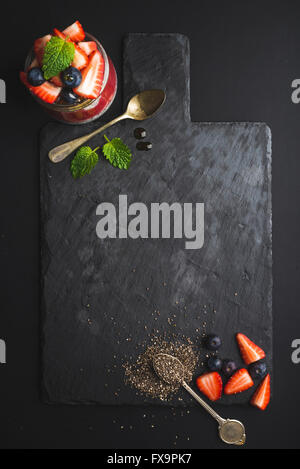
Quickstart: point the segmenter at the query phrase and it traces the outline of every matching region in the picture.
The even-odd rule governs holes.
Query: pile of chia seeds
[[[169,400],[173,394],[177,392],[181,386],[180,382],[175,380],[171,383],[167,383],[160,379],[154,370],[153,365],[153,359],[157,354],[162,353],[171,355],[179,359],[184,368],[184,380],[188,383],[191,381],[198,362],[198,355],[197,350],[190,339],[174,339],[170,341],[159,337],[151,337],[149,345],[145,348],[144,352],[139,355],[135,363],[125,363],[125,382],[142,394],[165,401]]]

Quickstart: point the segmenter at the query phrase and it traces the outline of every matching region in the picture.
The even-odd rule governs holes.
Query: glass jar
[[[91,35],[86,32],[86,39],[89,41],[94,41],[97,45],[97,47],[104,59],[104,76],[101,91],[99,97],[95,99],[83,99],[78,103],[72,105],[57,103],[50,104],[43,101],[32,93],[33,98],[54,118],[59,121],[70,124],[82,124],[93,121],[98,118],[106,112],[112,103],[115,97],[117,89],[117,75],[113,63],[106,53],[100,42]],[[33,48],[28,55],[25,62],[25,70],[28,69],[34,58]]]

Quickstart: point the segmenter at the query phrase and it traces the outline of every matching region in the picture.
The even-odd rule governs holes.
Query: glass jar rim
[[[89,33],[86,32],[85,35],[90,41],[94,41],[97,45],[97,47],[104,59],[104,77],[100,94],[97,98],[92,99],[88,98],[76,104],[70,104],[72,105],[53,103],[47,103],[39,98],[35,94],[31,93],[34,98],[41,104],[46,107],[50,109],[59,111],[64,112],[70,112],[79,110],[84,108],[90,105],[94,102],[100,98],[101,94],[105,87],[108,79],[109,73],[109,62],[108,57],[105,50],[99,41],[93,36]],[[34,50],[32,47],[26,58],[25,63],[25,70],[27,70],[31,63],[33,59],[34,55]]]

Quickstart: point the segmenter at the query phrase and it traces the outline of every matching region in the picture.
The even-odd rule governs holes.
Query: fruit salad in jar
[[[20,72],[20,78],[35,99],[57,120],[72,124],[80,124],[92,121],[102,115],[110,106],[114,99],[117,88],[117,78],[114,65],[97,39],[85,32],[79,21],[75,21],[72,25],[61,31],[55,28],[52,34],[48,34],[36,40],[32,49],[27,57],[25,65],[25,71]]]

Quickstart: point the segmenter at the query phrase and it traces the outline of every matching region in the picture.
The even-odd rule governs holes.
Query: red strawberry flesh
[[[248,365],[259,360],[260,360],[265,357],[265,352],[253,342],[245,335],[240,333],[239,332],[236,336],[237,341],[240,351],[242,357],[245,363]]]
[[[37,59],[40,65],[42,65],[42,61],[44,53],[44,50],[47,43],[51,38],[51,35],[49,34],[35,40],[34,45],[34,51]]]
[[[253,381],[247,370],[244,368],[239,370],[229,379],[229,380],[225,386],[224,391],[224,393],[229,395],[239,393],[244,391],[248,389],[254,385]]]
[[[202,393],[208,397],[211,401],[215,401],[221,398],[222,392],[223,382],[222,384],[222,379],[218,372],[207,373],[202,375],[197,378],[196,382],[197,386]]]
[[[82,26],[78,20],[73,23],[73,24],[66,28],[63,32],[64,35],[69,37],[72,41],[76,42],[83,41],[83,40],[85,37],[85,33]]]
[[[103,81],[104,73],[104,68],[105,66],[103,57],[101,53],[97,50],[91,54],[89,58],[89,62],[86,68],[82,72],[82,80],[80,84],[77,88],[74,88],[74,92],[79,95],[86,98],[94,99],[98,97],[101,91]]]
[[[95,42],[93,41],[87,41],[83,42],[79,42],[78,45],[86,54],[88,56],[95,50],[97,49],[97,46]]]
[[[261,410],[265,410],[268,405],[270,401],[270,396],[271,392],[270,385],[270,375],[268,374],[261,383],[258,387],[253,396],[250,402],[251,402],[252,405],[257,407]]]
[[[60,75],[57,75],[53,77],[50,80],[51,82],[57,86],[62,87],[63,87],[63,85],[62,81],[60,77]]]
[[[61,91],[61,88],[54,85],[47,81],[45,81],[42,85],[38,86],[35,87],[30,85],[27,80],[27,77],[25,72],[20,72],[20,78],[21,80],[29,90],[39,98],[44,101],[51,104],[55,102]]]

